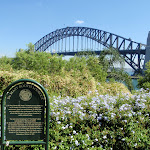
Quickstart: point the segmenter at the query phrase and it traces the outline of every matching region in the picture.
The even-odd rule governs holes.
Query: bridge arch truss
[[[104,46],[104,47],[109,48],[111,47],[118,50],[120,54],[124,56],[126,63],[132,67],[136,72],[141,72],[142,68],[143,69],[145,57],[145,49],[146,45],[133,41],[129,38],[125,38],[123,37],[112,33],[97,29],[85,27],[65,27],[67,28],[58,29],[55,31],[48,34],[43,37],[38,41],[35,44],[35,51],[45,51],[55,43],[68,37],[85,37],[94,41]],[[77,49],[78,50],[72,49],[74,50],[65,51],[67,50],[60,50],[54,53],[60,54],[67,55],[74,55],[79,52],[81,52]],[[95,50],[93,51],[97,54],[100,54],[101,50]],[[52,50],[51,53],[53,54]]]

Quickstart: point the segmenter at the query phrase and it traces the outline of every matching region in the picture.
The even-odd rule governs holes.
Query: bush
[[[90,71],[93,77],[100,82],[105,82],[106,81],[107,73],[107,72],[103,70],[103,68],[100,64],[100,62],[98,58],[93,56],[89,57],[87,60],[87,64],[88,68]]]
[[[2,70],[6,70],[11,71],[12,69],[11,65],[12,59],[13,58],[8,58],[5,56],[3,57],[1,57],[0,60],[0,69]]]
[[[59,74],[61,72],[63,65],[64,67],[65,60],[62,60],[62,57],[57,57],[57,55],[53,56],[49,53],[43,52],[30,52],[22,50],[16,54],[16,56],[13,60],[13,61],[12,65],[14,69],[21,70],[21,69],[28,70],[32,70],[41,74]]]
[[[100,65],[99,60],[97,57],[92,56],[86,59],[85,57],[76,57],[71,58],[67,61],[62,59],[62,56],[58,56],[57,54],[53,56],[49,53],[43,52],[36,52],[30,51],[32,52],[22,50],[21,51],[16,53],[16,57],[13,59],[12,66],[14,69],[19,70],[23,69],[24,70],[31,70],[37,72],[41,74],[48,74],[59,75],[64,76],[64,70],[69,72],[70,71],[74,71],[74,73],[79,72],[83,73],[83,71],[88,70],[91,75],[97,80],[100,82],[104,82],[106,79],[107,74],[106,71],[104,71],[102,66]]]
[[[52,94],[59,95],[66,96],[66,95],[74,97],[81,95],[85,95],[88,94],[88,91],[95,91],[96,89],[96,82],[89,72],[90,71],[85,70],[84,73],[79,71],[74,72],[73,70],[69,72],[64,72],[65,76],[55,75],[42,75],[38,73],[32,71],[28,71],[22,70],[20,71],[10,71],[12,72],[6,71],[0,71],[0,81],[1,79],[0,86],[0,92],[2,93],[3,90],[11,83],[17,80],[22,79],[30,79],[35,80],[40,83],[46,88],[49,95],[54,95]]]
[[[150,93],[146,93],[142,91],[137,93],[130,98],[129,95],[117,95],[119,96],[99,95],[98,92],[96,97],[87,98],[86,96],[74,99],[69,97],[64,98],[58,97],[53,97],[53,101],[51,103],[52,107],[51,112],[50,140],[50,148],[54,149],[55,146],[58,149],[64,148],[83,149],[97,149],[101,147],[101,149],[129,149],[150,149],[150,144],[149,140],[150,136],[149,131],[149,117],[150,113],[149,109],[150,103],[150,98],[149,100]]]
[[[80,58],[75,56],[75,57],[70,58],[68,62],[67,60],[65,67],[65,70],[68,71],[74,70],[75,72],[78,71],[83,72],[86,68],[87,70],[86,59],[84,57]]]

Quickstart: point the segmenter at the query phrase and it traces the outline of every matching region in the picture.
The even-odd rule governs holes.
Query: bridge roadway
[[[145,55],[146,50],[144,49],[138,49],[134,50],[120,50],[119,53],[123,55],[130,54],[140,54],[138,53]],[[73,56],[78,53],[83,51],[76,52],[78,51],[74,52],[71,52],[65,51],[63,52],[59,52],[56,54],[60,55],[69,56]],[[91,51],[93,52],[97,55],[100,55],[101,51]],[[57,53],[51,53],[53,55]]]

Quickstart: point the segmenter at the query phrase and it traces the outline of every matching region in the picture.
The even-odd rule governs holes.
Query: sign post
[[[2,97],[1,108],[1,149],[4,150],[4,146],[13,145],[36,145],[40,144],[45,145],[45,150],[48,150],[49,136],[49,113],[50,109],[49,98],[47,93],[43,86],[38,83],[35,81],[28,79],[22,79],[14,82],[7,87],[4,92]],[[46,132],[44,132],[45,130],[44,129],[46,128]]]

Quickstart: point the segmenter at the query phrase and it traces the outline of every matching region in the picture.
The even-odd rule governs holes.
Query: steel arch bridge
[[[124,56],[126,63],[131,66],[134,70],[136,72],[142,72],[144,65],[145,56],[146,50],[146,45],[133,41],[129,38],[125,38],[123,37],[112,33],[97,29],[85,27],[65,27],[67,28],[58,29],[55,31],[48,34],[43,37],[38,41],[35,44],[35,51],[45,51],[55,43],[61,40],[68,38],[73,37],[73,46],[74,44],[74,37],[85,37],[102,45],[106,48],[113,48],[118,50],[120,54]],[[73,47],[73,50],[58,50],[56,53],[60,55],[68,55],[72,56],[79,52],[83,51],[81,50],[75,50]],[[100,54],[101,50],[95,50],[93,51],[97,54]],[[50,53],[54,54],[54,52],[52,50]]]

